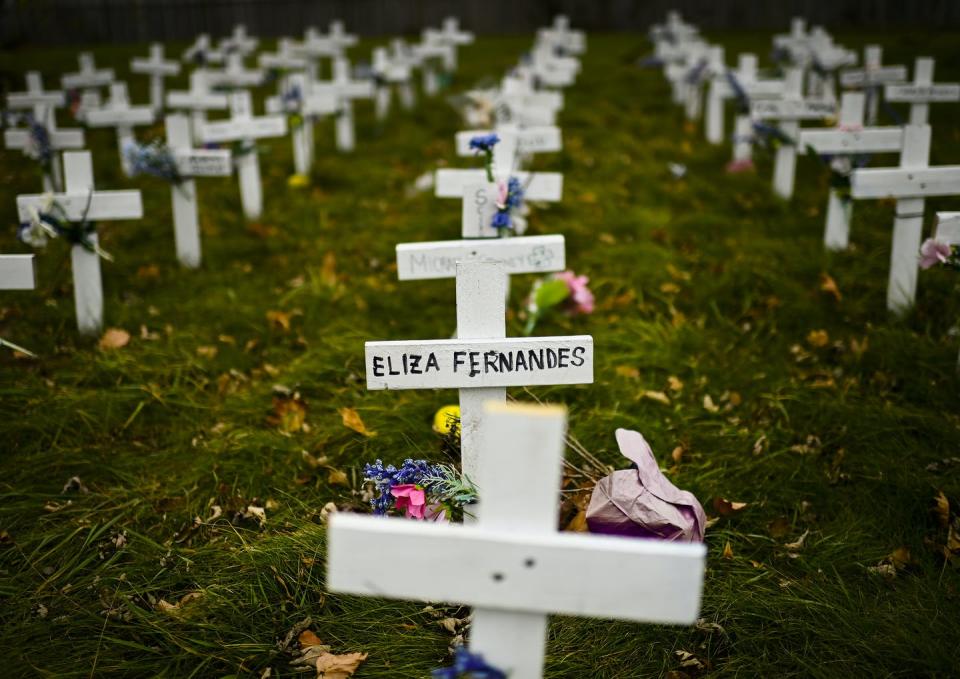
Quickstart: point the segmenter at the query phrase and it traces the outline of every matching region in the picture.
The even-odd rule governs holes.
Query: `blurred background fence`
[[[216,36],[227,34],[235,23],[245,23],[253,34],[261,36],[300,35],[308,24],[324,27],[334,18],[343,18],[349,30],[362,35],[397,35],[417,32],[426,25],[437,25],[445,15],[459,16],[464,27],[479,33],[527,33],[547,23],[555,13],[567,13],[575,26],[591,31],[642,31],[661,19],[668,9],[677,9],[704,29],[785,29],[793,15],[802,15],[833,30],[848,28],[882,29],[917,28],[947,29],[960,27],[960,0],[491,0],[0,0],[0,41],[1,45],[163,41],[187,41],[203,31]]]

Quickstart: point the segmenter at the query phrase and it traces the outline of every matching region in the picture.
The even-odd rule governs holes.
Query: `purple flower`
[[[934,238],[928,238],[922,245],[920,251],[920,259],[919,264],[922,269],[928,269],[936,265],[946,263],[951,258],[952,252],[952,246]]]
[[[454,666],[433,670],[431,676],[435,679],[458,679],[464,675],[476,679],[506,679],[507,675],[502,671],[487,664],[484,660],[482,655],[470,653],[465,646],[458,646],[455,653]]]
[[[469,149],[481,152],[490,152],[493,148],[500,140],[497,134],[491,132],[491,134],[475,136],[469,141]]]
[[[498,229],[509,228],[511,227],[511,220],[509,212],[504,210],[505,211],[497,211],[492,218],[491,226]]]

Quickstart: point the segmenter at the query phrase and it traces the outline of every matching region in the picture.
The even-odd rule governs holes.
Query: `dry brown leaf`
[[[637,368],[630,366],[622,365],[616,367],[615,371],[617,375],[623,377],[633,379],[638,379],[640,375],[639,371]]]
[[[722,557],[727,560],[730,560],[734,558],[734,554],[731,543],[727,541],[723,550]]]
[[[129,342],[131,338],[130,334],[125,330],[118,328],[108,328],[99,341],[98,345],[101,350],[109,350],[118,349],[126,346]]]
[[[673,461],[678,464],[681,462],[684,452],[685,452],[683,446],[678,445],[674,449],[671,454]]]
[[[348,485],[348,477],[346,473],[338,469],[330,468],[328,475],[328,483],[331,485]]]
[[[360,653],[336,654],[326,653],[319,656],[316,660],[317,679],[346,679],[354,674],[364,660],[365,661],[368,655],[367,653]]]
[[[660,285],[660,291],[666,294],[675,294],[680,291],[680,287],[672,282],[665,282]]]
[[[786,517],[781,516],[775,519],[768,524],[768,531],[771,536],[776,539],[784,537],[790,533],[792,529],[792,522]]]
[[[155,264],[149,264],[147,265],[143,265],[139,267],[136,273],[137,278],[144,280],[151,280],[159,278],[160,274],[159,267]]]
[[[850,338],[849,342],[851,351],[857,360],[861,359],[869,347],[869,338],[865,335],[863,339],[858,341],[856,338]]]
[[[763,453],[768,449],[769,443],[766,435],[761,435],[753,444],[753,455],[759,455]]]
[[[669,406],[671,402],[668,396],[663,391],[646,390],[640,394],[642,399],[650,400]]]
[[[668,263],[666,266],[667,271],[670,276],[676,280],[685,281],[691,280],[691,273],[683,271],[679,269],[672,264]]]
[[[336,270],[336,258],[333,251],[328,251],[324,256],[320,276],[321,282],[328,287],[335,287],[338,281]]]
[[[809,530],[807,530],[795,541],[790,543],[786,543],[784,547],[789,550],[798,550],[803,548],[805,540],[809,534]]]
[[[266,318],[271,325],[275,328],[285,332],[289,332],[291,328],[291,315],[290,313],[277,310],[271,310],[266,312]]]
[[[372,437],[376,436],[376,432],[368,429],[355,409],[346,407],[337,409],[342,418],[343,425],[356,432],[368,437]]]
[[[668,376],[668,386],[669,390],[678,393],[682,391],[684,387],[684,383],[680,379],[675,376]]]
[[[307,629],[300,633],[298,637],[298,641],[301,647],[304,648],[323,644],[322,640],[311,630]]]
[[[942,491],[938,491],[938,493],[934,500],[935,500],[935,506],[934,510],[938,521],[942,528],[947,528],[950,521],[950,504],[948,499]]]
[[[184,607],[191,602],[204,596],[202,592],[191,592],[185,595],[176,603],[172,604],[163,599],[159,600],[156,605],[157,610],[164,613],[172,615],[178,615],[182,612]]]
[[[196,354],[203,358],[211,359],[216,357],[218,353],[218,349],[216,346],[208,345],[201,345],[196,348]]]
[[[842,296],[834,279],[828,273],[822,272],[820,279],[820,290],[834,297],[834,299],[838,302],[842,300]]]
[[[274,395],[272,401],[274,413],[267,418],[267,422],[286,434],[298,433],[305,428],[306,404],[296,392],[292,396]]]
[[[817,348],[825,347],[829,342],[829,336],[826,330],[811,330],[808,334],[806,338],[807,343],[811,346]]]
[[[741,511],[747,507],[749,503],[743,502],[730,501],[722,497],[718,497],[713,500],[713,508],[722,516],[729,516]]]

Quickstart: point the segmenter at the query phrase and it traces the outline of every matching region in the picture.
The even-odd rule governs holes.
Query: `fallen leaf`
[[[178,615],[182,613],[185,606],[191,602],[204,596],[202,592],[191,592],[185,595],[176,603],[172,604],[163,599],[159,600],[156,605],[157,610],[170,615]]]
[[[680,287],[672,282],[666,282],[660,285],[660,291],[666,294],[675,294],[680,292]]]
[[[377,432],[368,430],[356,410],[352,408],[339,408],[338,411],[342,418],[343,425],[356,432],[368,437],[375,437]]]
[[[277,310],[271,310],[266,312],[266,318],[271,325],[275,328],[285,332],[289,332],[291,328],[291,315],[290,313]]]
[[[67,480],[62,489],[61,493],[64,494],[71,492],[78,492],[82,494],[88,494],[89,490],[82,481],[79,476],[73,476]]]
[[[823,330],[812,330],[807,335],[806,340],[809,345],[816,348],[821,348],[825,346],[829,343],[829,337],[827,331]]]
[[[684,650],[675,650],[675,655],[680,662],[680,666],[684,668],[692,668],[699,671],[704,669],[704,664],[693,654]]]
[[[317,679],[346,679],[354,674],[359,667],[361,663],[365,661],[368,655],[367,653],[351,653],[338,655],[329,653],[325,653],[317,658],[315,666],[317,671]]]
[[[834,279],[828,273],[822,272],[820,279],[820,290],[834,297],[834,299],[838,302],[842,300],[842,296]]]
[[[719,411],[719,407],[715,404],[710,395],[708,394],[703,397],[702,405],[704,409],[711,413],[716,413]]]
[[[159,267],[155,264],[149,264],[147,265],[143,265],[139,267],[136,273],[137,278],[145,280],[159,279],[160,273]]]
[[[786,517],[781,516],[775,519],[768,524],[768,532],[773,538],[778,539],[784,537],[790,533],[792,529],[792,522]]]
[[[348,477],[346,473],[337,469],[329,469],[328,482],[331,485],[348,485]]]
[[[648,390],[641,393],[641,398],[650,400],[669,406],[670,404],[670,399],[665,393],[661,391]]]
[[[722,557],[727,560],[730,560],[734,558],[734,554],[731,543],[727,541],[723,550]]]
[[[292,434],[305,430],[306,404],[297,392],[290,395],[276,394],[272,398],[273,412],[267,419],[268,424],[277,427],[283,434]]]
[[[671,456],[674,462],[678,464],[681,462],[684,452],[683,446],[676,446],[672,452]]]
[[[938,493],[934,500],[935,500],[935,506],[934,510],[938,520],[942,528],[947,528],[950,521],[950,507],[949,500],[942,491],[938,491]]]
[[[218,353],[218,349],[216,346],[208,345],[197,346],[196,351],[197,355],[204,358],[211,359],[215,358]]]
[[[339,511],[335,503],[331,502],[327,502],[321,509],[320,513],[320,517],[321,521],[325,524],[328,520],[330,515]]]
[[[741,511],[747,507],[749,503],[730,501],[722,497],[718,497],[713,500],[713,507],[721,516],[729,516]]]
[[[617,375],[623,377],[633,379],[638,379],[640,375],[639,371],[637,368],[630,366],[622,365],[616,367],[615,371]]]
[[[684,383],[680,379],[675,376],[668,376],[668,386],[669,390],[678,393],[682,391],[684,387]]]
[[[323,644],[322,640],[311,630],[307,629],[300,633],[297,638],[299,643],[302,648]]]
[[[806,538],[809,534],[809,530],[807,530],[795,541],[790,543],[786,543],[784,547],[789,550],[797,550],[802,549]]]
[[[109,350],[118,349],[126,346],[129,342],[131,338],[130,334],[125,330],[117,328],[108,328],[99,341],[98,345],[101,350]]]
[[[321,282],[329,287],[335,287],[338,281],[336,270],[336,258],[334,252],[331,250],[324,255],[320,276]]]
[[[437,621],[438,625],[445,630],[452,634],[456,634],[458,628],[462,621],[456,618],[451,617],[447,617]]]
[[[768,449],[769,443],[766,435],[761,435],[753,444],[753,455],[759,455],[763,453]]]

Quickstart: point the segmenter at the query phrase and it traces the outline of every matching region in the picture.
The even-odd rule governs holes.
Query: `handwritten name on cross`
[[[190,89],[185,91],[172,91],[167,94],[167,105],[170,109],[190,111],[192,136],[194,143],[199,143],[202,139],[202,128],[207,122],[206,111],[215,110],[226,110],[229,105],[229,97],[224,93],[214,92],[209,88],[206,69],[197,69],[190,74]]]
[[[285,136],[287,131],[286,117],[282,115],[270,115],[256,118],[252,114],[252,100],[249,91],[242,90],[231,93],[230,98],[231,119],[223,121],[209,122],[203,125],[201,133],[202,141],[206,143],[239,142],[245,147],[234,156],[240,183],[241,200],[245,215],[250,219],[258,219],[262,213],[263,202],[258,153],[254,143],[255,139]]]
[[[180,65],[177,61],[165,59],[163,43],[151,43],[150,48],[149,58],[133,58],[130,63],[131,72],[148,75],[150,79],[150,105],[156,111],[162,111],[164,104],[164,79],[178,75],[180,71]]]
[[[106,105],[100,108],[88,111],[86,117],[87,125],[94,128],[103,127],[115,127],[116,133],[117,145],[123,171],[128,177],[130,173],[129,160],[124,152],[124,148],[135,141],[134,136],[134,126],[152,125],[156,119],[156,110],[149,106],[131,106],[129,101],[126,83],[122,82],[110,84],[110,97]]]
[[[589,336],[519,338],[506,338],[506,272],[503,263],[467,259],[456,263],[457,335],[456,339],[406,341],[367,342],[365,346],[367,389],[458,389],[461,412],[461,457],[464,471],[473,479],[480,464],[477,440],[482,428],[482,403],[488,400],[505,401],[507,387],[545,385],[588,384],[593,383],[593,339]]]
[[[85,146],[85,130],[78,128],[58,129],[56,123],[55,108],[65,104],[65,97],[63,91],[44,91],[41,73],[33,71],[26,74],[27,92],[7,94],[7,106],[12,109],[30,109],[35,121],[46,128],[51,155],[49,169],[43,168],[43,191],[50,192],[61,190],[63,185],[60,161],[58,151],[81,149]],[[35,148],[37,140],[33,138],[34,131],[29,128],[11,128],[4,131],[4,143],[6,148],[22,150],[25,154],[37,152]]]
[[[914,82],[906,84],[889,84],[885,86],[884,93],[887,101],[893,103],[910,103],[909,123],[915,125],[928,123],[929,103],[953,103],[960,102],[960,83],[933,83],[933,77],[935,64],[934,59],[927,57],[918,57],[915,63]]]
[[[900,152],[903,141],[903,130],[898,127],[863,127],[866,98],[863,92],[848,92],[843,94],[837,129],[802,130],[799,137],[800,148],[812,147],[816,153],[833,157],[832,163],[842,172],[848,172],[856,155]],[[842,195],[837,188],[831,187],[829,192],[824,241],[825,247],[830,250],[842,250],[848,246],[850,225],[852,214],[852,201]]]
[[[468,525],[421,522],[400,518],[338,513],[331,517],[328,533],[327,587],[332,591],[366,596],[463,603],[473,607],[468,647],[514,679],[541,679],[550,614],[669,624],[692,624],[698,615],[704,575],[706,549],[704,545],[556,531],[566,427],[565,407],[491,403],[485,405],[486,427],[480,442],[484,462],[475,478],[481,497],[477,521]],[[388,554],[405,568],[393,568],[377,555]]]
[[[726,71],[713,74],[708,88],[705,133],[707,141],[714,144],[722,144],[725,134],[725,100],[735,97],[734,89],[730,82]],[[783,92],[783,79],[758,79],[757,55],[750,53],[743,53],[738,56],[738,68],[730,73],[749,100],[781,97]],[[739,132],[745,130],[749,136],[749,113],[737,114],[735,125]],[[742,118],[747,121],[746,128],[738,121]]]
[[[774,191],[780,196],[786,199],[793,197],[797,151],[796,141],[799,134],[801,121],[820,120],[834,117],[836,113],[836,103],[829,100],[802,98],[803,84],[803,69],[792,68],[787,71],[785,79],[783,97],[779,99],[759,100],[751,101],[751,117],[756,120],[772,120],[780,122],[780,129],[791,142],[781,144],[776,152],[773,182]]]
[[[65,193],[53,193],[53,200],[63,208],[67,220],[71,222],[87,221],[92,222],[137,219],[144,217],[140,190],[106,191],[94,190],[92,161],[90,151],[78,152],[67,152],[63,154],[66,186]],[[103,326],[103,291],[99,256],[79,244],[73,244],[71,251],[71,257],[76,314],[79,331],[83,334],[97,334]],[[17,196],[18,216],[21,222],[30,221],[32,210],[43,210],[47,202],[48,195],[36,194]],[[97,242],[97,233],[88,235],[94,246]]]
[[[929,125],[909,125],[903,128],[903,141],[899,168],[859,169],[851,173],[851,196],[856,199],[876,199],[891,198],[896,200],[887,301],[887,309],[898,314],[906,312],[915,302],[918,270],[918,253],[921,243],[925,198],[930,197],[960,195],[960,165],[929,167],[931,129]]]
[[[172,114],[165,117],[167,144],[175,158],[179,174],[184,179],[171,187],[172,210],[177,258],[186,268],[198,268],[201,262],[201,252],[197,197],[195,177],[228,176],[233,173],[230,150],[193,149],[188,118],[182,114]]]

